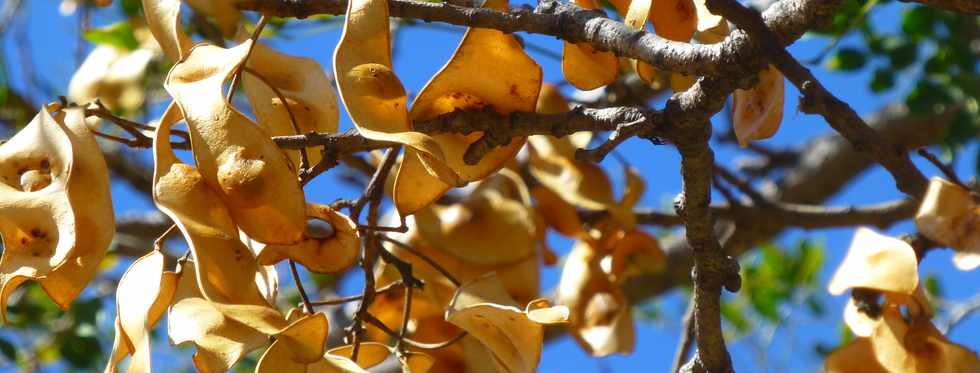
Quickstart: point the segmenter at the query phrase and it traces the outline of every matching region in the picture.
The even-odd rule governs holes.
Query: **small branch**
[[[947,164],[943,162],[937,157],[925,148],[919,148],[917,152],[920,156],[924,158],[934,165],[938,169],[952,182],[970,191],[970,189],[958,176],[951,164]]]
[[[242,72],[257,43],[263,29],[268,21],[269,17],[265,15],[262,15],[256,25],[249,39],[253,42],[252,43],[246,52],[246,54],[240,64],[236,66],[232,76],[226,98],[229,103],[231,102],[238,87],[238,84],[241,78]],[[287,104],[284,100],[283,105],[286,106]]]

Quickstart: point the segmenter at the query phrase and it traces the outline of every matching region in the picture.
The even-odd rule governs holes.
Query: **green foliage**
[[[772,243],[764,245],[757,251],[742,262],[742,287],[735,299],[724,303],[722,309],[722,316],[740,333],[750,330],[753,318],[756,322],[776,324],[781,322],[780,310],[787,306],[804,304],[811,313],[817,315],[823,314],[824,309],[815,295],[819,292],[817,275],[824,262],[823,246],[804,239],[790,248],[782,248]]]
[[[132,26],[129,22],[123,21],[100,28],[96,28],[86,31],[83,36],[85,40],[98,45],[110,45],[117,48],[130,51],[139,48],[139,42],[136,38]]]

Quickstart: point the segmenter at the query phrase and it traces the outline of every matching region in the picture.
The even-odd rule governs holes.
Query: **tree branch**
[[[915,198],[921,197],[925,191],[928,181],[908,157],[906,149],[890,143],[873,129],[848,105],[833,95],[803,66],[781,45],[777,35],[770,30],[759,13],[744,6],[735,0],[707,0],[706,5],[716,14],[720,14],[750,34],[755,44],[770,57],[771,61],[804,95],[800,103],[801,111],[820,114],[837,131],[847,139],[855,147],[875,159],[892,174],[899,190]]]
[[[784,203],[817,204],[834,195],[872,165],[872,160],[858,152],[848,141],[838,134],[830,134],[813,140],[801,148],[798,163],[784,172],[784,176],[761,190],[768,200]],[[907,148],[915,148],[937,143],[956,112],[953,108],[937,114],[914,116],[904,106],[894,105],[887,107],[868,119],[868,123],[892,143]],[[679,285],[691,283],[689,269],[693,262],[693,255],[683,240],[665,246],[666,260],[665,271],[643,274],[628,278],[622,286],[632,303],[638,303]],[[729,255],[737,256],[757,245],[766,242],[792,226],[780,219],[753,220],[750,224],[736,219],[726,224],[735,225],[735,232],[724,241],[725,252]],[[660,214],[655,219],[667,220],[667,216]]]
[[[956,12],[971,14],[980,14],[980,2],[973,0],[900,0],[906,2],[914,2],[933,7]]]

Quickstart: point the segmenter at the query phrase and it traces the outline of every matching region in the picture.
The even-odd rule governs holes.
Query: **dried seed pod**
[[[188,124],[191,145],[200,174],[208,185],[217,192],[228,209],[235,223],[252,238],[263,243],[280,244],[291,244],[300,240],[305,229],[305,201],[295,170],[266,132],[230,104],[223,93],[223,84],[244,61],[252,42],[248,41],[230,49],[207,45],[196,46],[184,59],[176,64],[167,77],[165,87],[173,97]]]

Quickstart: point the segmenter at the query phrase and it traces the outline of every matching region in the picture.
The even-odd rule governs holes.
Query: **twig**
[[[970,188],[963,183],[951,165],[943,162],[925,148],[918,148],[917,153],[934,165],[938,169],[952,182],[970,191]]]
[[[353,295],[334,299],[315,301],[310,302],[314,306],[327,306],[338,305],[363,299],[363,295]],[[404,283],[400,281],[396,281],[376,290],[374,294],[384,294],[396,290],[404,288]]]
[[[258,72],[246,66],[247,67],[243,67],[243,71],[249,73],[263,83],[276,94],[287,114],[294,131],[297,134],[302,133],[295,116],[286,98],[282,93],[280,89],[274,85]],[[309,166],[309,158],[307,148],[304,147],[299,149],[301,160],[299,167],[298,166],[300,174],[304,174]]]
[[[444,348],[449,346],[461,339],[467,334],[465,331],[461,331],[446,341],[434,343],[426,343],[413,340],[407,337],[403,337],[400,339],[410,346],[420,349],[434,350]],[[395,338],[399,338],[399,333],[394,331],[368,312],[365,317],[365,321],[373,325],[391,337]]]
[[[291,259],[289,259],[288,262],[291,274],[298,291],[307,314],[313,314],[314,311],[313,306],[307,294],[303,285],[295,262]]]
[[[226,100],[231,103],[237,89],[239,81],[240,81],[243,68],[244,68],[256,45],[263,29],[268,21],[269,17],[263,14],[258,21],[250,37],[252,43],[249,47],[241,63],[236,67],[231,79],[229,86],[229,90],[227,93]],[[286,101],[282,103],[286,106]]]
[[[381,240],[394,244],[400,248],[418,257],[427,263],[448,280],[456,287],[461,287],[461,282],[447,270],[439,264],[413,247],[407,244],[384,235],[376,235]]]
[[[695,304],[692,297],[692,300],[690,301],[682,319],[680,337],[670,372],[672,373],[676,373],[680,371],[681,366],[687,358],[693,345],[693,333],[694,329],[693,318],[694,308]]]

